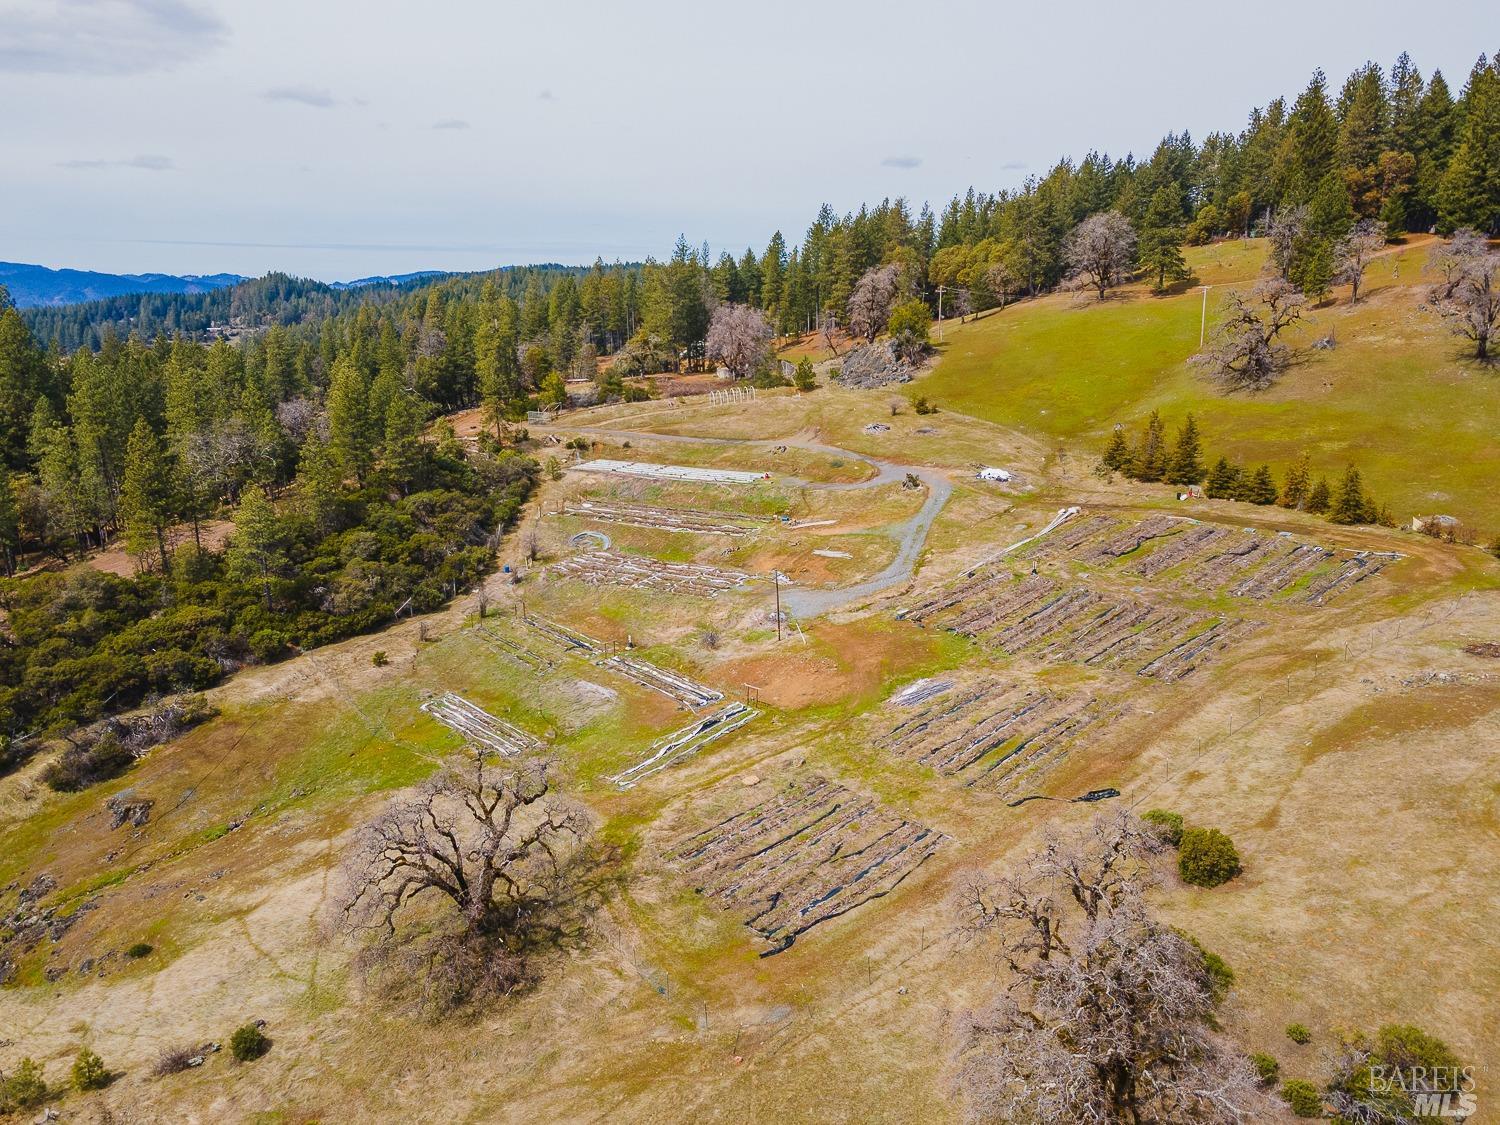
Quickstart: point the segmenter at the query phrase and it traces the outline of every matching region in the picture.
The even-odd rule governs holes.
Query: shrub
[[[1319,1089],[1310,1082],[1300,1079],[1291,1079],[1284,1083],[1281,1089],[1281,1096],[1296,1116],[1303,1118],[1313,1118],[1322,1116],[1323,1102]]]
[[[41,1066],[28,1056],[21,1059],[13,1073],[0,1084],[0,1110],[12,1107],[23,1109],[34,1108],[46,1100],[48,1093]]]
[[[1280,1073],[1279,1062],[1273,1057],[1264,1053],[1255,1053],[1250,1056],[1250,1062],[1261,1082],[1269,1086],[1274,1084],[1278,1078]]]
[[[111,730],[90,747],[71,747],[43,771],[42,779],[51,788],[60,792],[77,792],[99,782],[119,776],[134,762],[134,755]]]
[[[1352,1044],[1329,1087],[1329,1100],[1339,1120],[1382,1122],[1411,1120],[1422,1116],[1420,1096],[1427,1093],[1451,1102],[1455,1096],[1473,1090],[1472,1073],[1446,1043],[1412,1025],[1386,1025],[1379,1029],[1374,1047],[1366,1048],[1361,1037]],[[1403,1076],[1401,1081],[1390,1080],[1395,1073]]]
[[[1186,883],[1204,887],[1213,887],[1223,884],[1241,872],[1239,856],[1230,838],[1218,829],[1196,827],[1184,830],[1179,842],[1179,873]]]
[[[255,1024],[246,1024],[235,1030],[230,1039],[230,1050],[233,1057],[240,1062],[251,1061],[264,1055],[269,1048],[271,1042]]]
[[[913,407],[916,414],[921,415],[930,415],[938,412],[938,408],[932,404],[923,396],[917,396],[913,402]]]
[[[1176,848],[1182,840],[1184,822],[1181,814],[1163,809],[1153,809],[1146,812],[1142,818],[1162,841]]]
[[[184,1071],[190,1068],[192,1059],[198,1056],[198,1052],[194,1047],[166,1047],[160,1052],[152,1066],[151,1073],[158,1078]]]
[[[100,1089],[109,1084],[111,1076],[99,1055],[87,1048],[82,1048],[76,1057],[72,1067],[72,1079],[74,1087],[82,1092]]]
[[[1287,1037],[1293,1042],[1300,1045],[1304,1045],[1311,1041],[1312,1036],[1311,1032],[1305,1025],[1298,1023],[1290,1023],[1285,1030]]]
[[[389,663],[389,658],[387,654],[384,650],[378,650],[373,653],[371,660],[373,666],[378,667],[386,667]]]
[[[126,958],[135,959],[143,958],[152,953],[154,948],[151,944],[144,942],[137,942],[128,947],[125,951]]]
[[[286,634],[278,630],[270,629],[262,629],[250,636],[247,643],[254,658],[261,663],[273,662],[285,656],[288,640]]]

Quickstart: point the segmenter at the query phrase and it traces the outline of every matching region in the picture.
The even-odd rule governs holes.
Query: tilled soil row
[[[694,881],[695,891],[731,911],[774,946],[766,953],[779,952],[813,926],[889,892],[947,839],[939,832],[899,816],[877,802],[816,775],[785,786],[766,799],[688,838],[669,855],[669,861]]]

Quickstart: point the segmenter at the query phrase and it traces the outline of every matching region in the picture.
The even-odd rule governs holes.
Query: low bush
[[[74,1087],[82,1092],[101,1089],[110,1083],[111,1075],[99,1055],[87,1048],[82,1048],[76,1057],[72,1067],[72,1079]]]
[[[1273,1057],[1264,1053],[1255,1053],[1250,1056],[1250,1061],[1260,1081],[1268,1086],[1273,1084],[1277,1081],[1280,1071],[1279,1062]]]
[[[1300,1045],[1305,1045],[1312,1039],[1311,1031],[1304,1025],[1300,1023],[1291,1023],[1286,1027],[1285,1032],[1288,1038],[1293,1042]]]
[[[237,1062],[246,1062],[259,1058],[269,1049],[270,1041],[256,1024],[246,1024],[236,1029],[230,1038],[230,1052]]]
[[[1179,841],[1179,873],[1184,882],[1201,887],[1216,887],[1235,877],[1241,870],[1240,858],[1230,838],[1218,829],[1194,827],[1184,830]]]
[[[1175,848],[1180,844],[1184,829],[1184,822],[1181,814],[1163,809],[1153,809],[1146,812],[1142,818],[1162,841]]]
[[[1281,1096],[1295,1115],[1301,1118],[1312,1118],[1321,1117],[1323,1112],[1323,1101],[1321,1093],[1313,1083],[1300,1079],[1291,1079],[1284,1083],[1281,1089]]]
[[[125,951],[125,957],[132,959],[138,959],[143,958],[152,953],[154,948],[151,944],[143,942],[137,942],[128,947]]]
[[[124,773],[135,760],[134,756],[113,732],[108,732],[90,747],[71,746],[62,755],[43,770],[42,779],[53,790],[61,792],[77,792],[103,781],[111,779]]]
[[[389,657],[385,650],[378,650],[372,654],[371,662],[374,667],[385,667],[389,665]]]

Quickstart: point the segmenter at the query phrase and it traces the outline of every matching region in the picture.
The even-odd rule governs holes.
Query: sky
[[[1065,5],[1004,0],[893,4],[878,0],[764,0],[748,5],[662,0],[531,0],[0,0],[0,259],[115,272],[260,274],[273,269],[328,280],[429,269],[474,270],[526,262],[664,258],[679,232],[719,250],[761,249],[774,229],[797,241],[824,200],[841,213],[888,196],[938,204],[971,185],[987,191],[1016,186],[1063,155],[1148,153],[1167,130],[1239,130],[1251,106],[1296,93],[1320,65],[1334,86],[1369,58],[1387,66],[1404,48],[1425,75],[1441,67],[1456,92],[1480,52],[1500,50],[1500,6],[1489,0],[1426,0],[1419,8],[1380,0],[1272,0],[1256,5],[1075,0]]]

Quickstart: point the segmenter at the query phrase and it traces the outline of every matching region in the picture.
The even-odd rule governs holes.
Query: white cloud
[[[167,171],[176,170],[172,158],[158,154],[144,154],[122,159],[76,159],[59,162],[58,166],[63,168],[97,170],[117,167],[151,171]]]
[[[305,85],[275,87],[264,91],[262,96],[267,100],[292,102],[316,108],[330,108],[336,106],[338,102],[327,88],[318,88]]]
[[[0,73],[126,75],[168,70],[223,45],[230,29],[216,13],[191,0],[23,0],[0,10]]]

